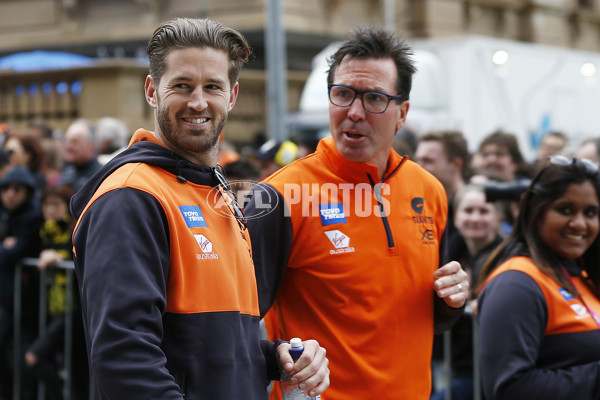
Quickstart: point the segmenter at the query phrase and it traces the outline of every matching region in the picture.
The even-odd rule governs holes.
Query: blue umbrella
[[[94,58],[76,54],[63,52],[55,52],[39,50],[30,52],[16,53],[0,58],[0,70],[9,69],[18,72],[37,71],[63,69],[93,65],[95,62]]]

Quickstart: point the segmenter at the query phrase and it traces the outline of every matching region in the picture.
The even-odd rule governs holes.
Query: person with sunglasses
[[[560,155],[549,156],[549,162],[537,173],[521,200],[518,219],[513,231],[489,258],[480,274],[480,281],[483,286],[478,303],[480,331],[480,352],[482,385],[485,399],[518,399],[588,400],[600,398],[600,268],[600,239],[598,235],[600,227],[600,180],[597,164],[585,159],[573,159]]]
[[[79,284],[91,377],[91,399],[161,399],[262,400],[266,398],[269,379],[280,379],[280,367],[293,374],[307,392],[317,395],[327,388],[329,380],[325,350],[314,340],[305,340],[303,356],[295,364],[289,353],[290,343],[261,341],[257,288],[245,219],[217,162],[220,134],[238,95],[240,70],[250,55],[248,43],[240,33],[209,19],[177,18],[166,22],[156,29],[147,46],[150,68],[144,87],[147,102],[154,111],[155,132],[142,129],[136,130],[128,148],[109,161],[71,200],[71,210],[78,219],[73,236],[76,272]]]
[[[315,153],[284,167],[257,186],[246,209],[258,279],[261,314],[268,313],[264,323],[271,338],[314,337],[327,349],[333,380],[324,396],[327,400],[366,399],[428,399],[431,391],[431,357],[434,332],[448,328],[463,312],[469,287],[467,275],[456,261],[445,264],[445,238],[448,202],[442,184],[422,167],[392,150],[394,135],[404,126],[409,106],[409,95],[414,66],[410,58],[411,50],[397,35],[379,28],[358,28],[331,58],[328,74],[330,137],[321,140]]]

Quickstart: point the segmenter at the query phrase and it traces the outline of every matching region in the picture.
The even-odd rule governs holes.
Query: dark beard
[[[227,115],[220,121],[212,132],[207,133],[197,132],[199,136],[204,136],[204,143],[194,143],[194,145],[188,145],[193,142],[183,140],[186,138],[176,135],[172,122],[169,118],[167,112],[161,108],[160,103],[157,104],[157,122],[164,136],[168,140],[174,145],[190,152],[199,153],[209,152],[217,146],[219,136],[225,125],[227,120]],[[215,120],[213,115],[208,116],[213,120]],[[177,119],[179,116],[179,112],[175,117]]]

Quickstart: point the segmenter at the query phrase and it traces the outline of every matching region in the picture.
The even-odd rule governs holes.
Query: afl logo
[[[279,202],[279,198],[275,189],[270,185],[252,181],[238,181],[229,181],[230,185],[237,190],[238,206],[243,209],[253,195],[254,209],[254,215],[245,217],[247,220],[260,218],[268,214],[276,209]],[[209,210],[222,216],[230,218],[235,218],[236,212],[231,209],[230,203],[236,200],[230,194],[223,191],[220,186],[215,186],[209,192],[207,200],[211,206]],[[252,189],[258,185],[263,189],[253,193]]]
[[[424,199],[420,197],[416,197],[412,199],[411,203],[412,209],[417,213],[422,215],[424,203]]]

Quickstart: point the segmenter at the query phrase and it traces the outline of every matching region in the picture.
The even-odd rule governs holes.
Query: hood
[[[18,166],[11,169],[4,175],[0,181],[0,188],[10,184],[21,184],[29,188],[32,192],[35,191],[36,185],[35,179],[31,172],[25,167]]]
[[[215,168],[195,164],[179,156],[160,144],[151,132],[141,129],[135,132],[128,148],[113,158],[90,178],[87,182],[72,198],[70,204],[70,210],[75,219],[79,217],[94,194],[104,180],[116,170],[127,163],[143,163],[161,168],[173,174],[173,179],[184,185],[189,181],[199,185],[218,186],[218,181],[214,172]]]

